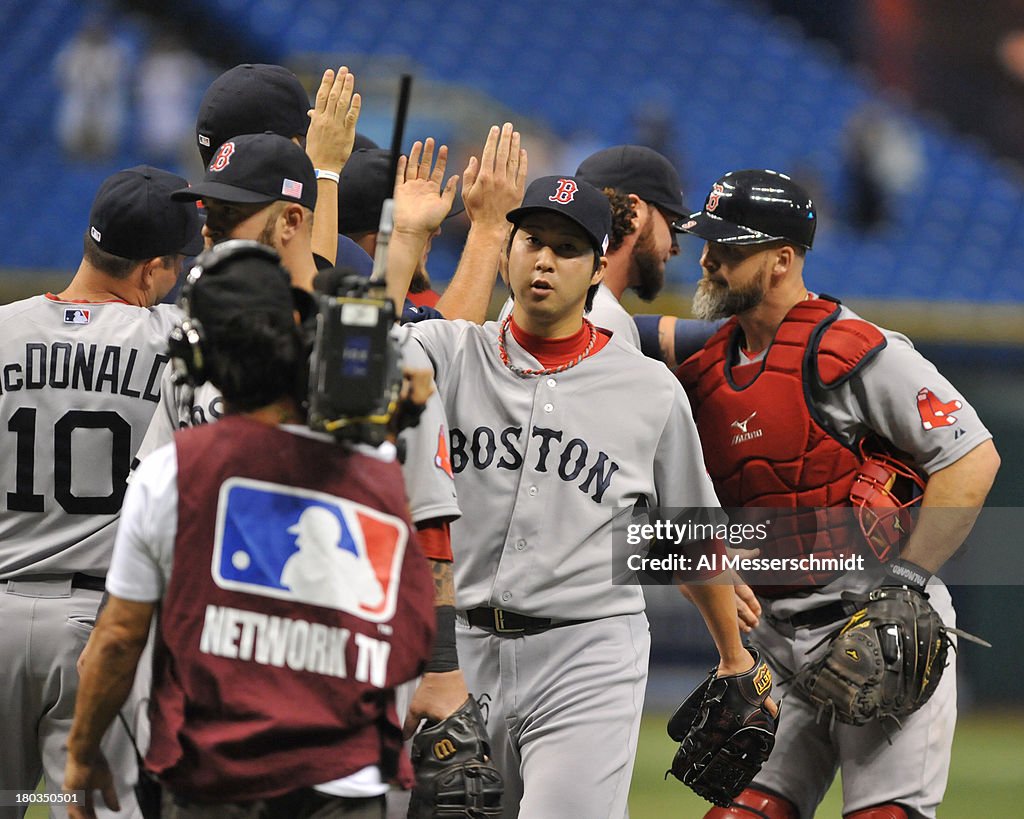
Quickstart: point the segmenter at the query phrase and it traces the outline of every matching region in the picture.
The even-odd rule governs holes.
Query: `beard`
[[[268,215],[267,220],[257,240],[260,243],[269,247],[276,249],[274,241],[275,235],[275,229],[277,218],[280,212],[273,212]]]
[[[275,229],[277,220],[282,208],[272,208],[269,212],[260,233],[255,241],[279,251],[275,244]],[[216,238],[212,239],[212,246],[218,245],[233,239],[234,228],[238,225],[220,225],[216,234]]]
[[[638,237],[633,249],[630,260],[630,280],[636,282],[629,286],[643,301],[651,301],[658,295],[664,284],[664,262],[658,257],[655,247],[653,233],[653,221],[649,221]]]
[[[765,290],[760,276],[756,276],[740,288],[731,288],[727,285],[718,283],[708,278],[703,278],[699,284],[693,300],[692,313],[696,318],[707,321],[715,321],[745,312],[758,306],[764,300]]]

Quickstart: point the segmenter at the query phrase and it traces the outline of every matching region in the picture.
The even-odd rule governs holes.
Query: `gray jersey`
[[[877,433],[914,458],[915,462],[924,472],[931,474],[953,463],[992,436],[965,398],[937,369],[934,365],[920,354],[906,336],[880,327],[887,340],[887,346],[853,378],[835,390],[825,391],[815,397],[834,430],[847,442],[855,441],[870,431]],[[840,318],[858,318],[855,313],[844,307]]]
[[[821,721],[819,712],[800,698],[787,698],[789,713],[780,723],[774,752],[754,780],[754,786],[781,794],[796,805],[800,815],[811,815],[834,778],[837,766],[842,767],[844,815],[887,802],[907,807],[916,816],[933,817],[945,791],[956,715],[956,659],[953,653],[934,695],[923,708],[906,719],[897,731],[889,731],[879,722],[857,727]],[[955,462],[991,436],[967,401],[902,334],[878,328],[886,338],[886,347],[845,382],[832,390],[810,386],[815,408],[843,442],[851,445],[869,433],[881,435],[913,458],[916,465],[930,474]],[[762,601],[767,613],[750,638],[775,671],[779,693],[784,695],[795,670],[819,656],[837,623],[794,629],[784,622],[795,615],[827,606],[851,591],[861,594],[883,582],[881,568],[868,573],[850,573],[811,593]],[[949,593],[936,577],[928,585],[929,598],[948,626],[957,624]],[[840,319],[860,318],[843,306]],[[754,432],[757,418],[751,417],[747,430]]]
[[[413,521],[419,523],[434,518],[456,518],[460,513],[453,479],[448,470],[446,419],[440,397],[435,393],[429,400],[417,426],[403,431],[399,437],[405,448],[405,458],[402,469],[410,504],[410,514]],[[169,369],[164,378],[163,399],[146,435],[138,456],[140,460],[163,445],[171,441],[176,430],[215,421],[224,414],[223,400],[218,389],[208,382],[194,389],[188,385],[175,385]],[[429,368],[430,363],[417,345],[406,345],[403,351],[404,365],[417,368]]]
[[[424,322],[406,329],[429,354],[451,427],[451,458],[460,500],[467,514],[452,526],[458,608],[499,607],[529,615],[566,619],[593,619],[643,611],[644,601],[639,585],[613,585],[612,529],[614,520],[638,504],[684,507],[713,507],[719,505],[703,465],[699,440],[684,392],[667,369],[614,336],[602,350],[559,374],[525,377],[514,374],[498,357],[498,323]],[[512,362],[527,369],[541,365],[508,334],[507,345]]]
[[[596,292],[592,310],[587,314],[587,318],[597,326],[611,331],[620,339],[629,343],[639,350],[641,346],[639,332],[633,318],[622,306],[614,294],[605,284],[601,283]],[[511,313],[513,300],[510,296],[503,306],[499,316],[498,321],[502,320]]]
[[[48,296],[38,296],[0,307],[0,351],[4,365],[0,377],[0,411],[7,442],[0,452],[0,471],[4,493],[0,508],[0,579],[30,574],[83,572],[102,576],[109,565],[116,521],[124,495],[126,477],[159,400],[168,333],[180,314],[171,306],[140,308],[120,302],[87,303],[62,302]]]
[[[925,358],[914,348],[912,342],[903,334],[877,327],[886,339],[886,346],[851,378],[835,388],[827,389],[810,386],[816,408],[844,444],[852,445],[871,432],[881,436],[912,457],[919,468],[929,474],[950,465],[992,436],[980,420],[977,413],[958,390]],[[843,306],[839,319],[861,319],[857,314]],[[741,361],[759,361],[765,353],[752,358],[742,357]],[[757,428],[755,420],[750,426],[751,433]]]

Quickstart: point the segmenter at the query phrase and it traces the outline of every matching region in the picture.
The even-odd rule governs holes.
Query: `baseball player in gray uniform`
[[[505,322],[479,325],[467,321],[425,322],[407,330],[429,355],[451,425],[451,458],[464,515],[451,529],[455,555],[458,652],[470,689],[487,703],[494,758],[505,779],[504,816],[624,817],[645,689],[650,641],[641,587],[612,584],[612,526],[637,505],[713,507],[718,504],[701,462],[699,443],[684,394],[666,368],[584,319],[584,306],[602,279],[611,215],[606,197],[586,182],[570,177],[544,177],[529,185],[522,206],[507,214],[514,228],[506,253],[516,307]],[[706,585],[693,592],[722,656],[721,674],[750,669],[752,659],[740,642],[731,587]]]
[[[631,289],[644,301],[652,301],[663,288],[666,262],[679,251],[672,223],[685,214],[678,172],[664,156],[650,148],[634,145],[619,145],[596,152],[582,162],[575,175],[604,191],[612,206],[613,224],[608,255],[608,270],[596,297],[589,318],[597,325],[618,332],[640,349],[641,339],[633,318],[619,303],[626,290]]]
[[[279,65],[265,64],[240,64],[226,71],[211,83],[200,104],[196,122],[196,141],[204,166],[208,168],[218,148],[232,137],[242,134],[269,132],[283,136],[304,147],[314,166],[318,193],[317,218],[313,226],[312,245],[315,252],[334,264],[340,239],[332,226],[337,221],[337,184],[354,144],[361,103],[360,95],[354,92],[354,75],[345,67],[324,70],[312,107],[305,89],[293,72]]]
[[[863,458],[862,442],[899,452],[925,479],[920,519],[897,558],[863,572],[818,576],[813,587],[791,588],[736,587],[739,613],[779,680],[787,680],[826,650],[827,637],[860,607],[842,593],[866,592],[881,586],[905,586],[925,593],[948,627],[956,624],[948,590],[934,574],[962,543],[987,495],[1000,462],[990,435],[969,403],[903,335],[874,326],[830,298],[809,292],[803,280],[804,255],[813,242],[817,214],[806,192],[789,177],[772,171],[746,170],[726,174],[713,185],[703,209],[682,222],[679,228],[706,240],[701,260],[704,275],[694,301],[696,315],[709,320],[734,317],[678,370],[693,404],[707,465],[720,499],[727,506],[820,507],[850,505],[849,491]],[[714,808],[707,816],[809,819],[841,768],[846,819],[900,819],[935,816],[945,788],[956,714],[956,668],[951,659],[933,696],[900,727],[876,721],[858,727],[819,719],[818,709],[796,694],[787,698],[773,753],[751,785],[727,808]]]
[[[605,192],[613,208],[613,226],[608,256],[609,265],[605,283],[607,290],[598,292],[590,318],[598,325],[619,332],[650,357],[663,360],[673,367],[698,349],[719,326],[716,322],[655,315],[630,315],[619,302],[627,289],[633,290],[643,301],[652,301],[663,288],[667,261],[679,253],[674,223],[685,214],[678,173],[669,160],[653,149],[637,145],[617,145],[594,153],[580,164],[576,174]]]
[[[9,441],[0,454],[0,474],[5,491],[0,514],[0,653],[5,658],[0,668],[0,715],[4,736],[0,746],[0,790],[34,790],[42,773],[51,791],[59,790],[65,758],[64,743],[72,715],[78,679],[75,665],[92,628],[102,593],[129,469],[159,399],[167,335],[178,316],[176,308],[155,305],[173,288],[185,257],[203,249],[195,206],[172,202],[170,193],[185,183],[180,177],[143,165],[112,175],[100,187],[91,208],[82,261],[72,281],[62,293],[41,295],[0,307],[0,348],[4,362],[0,393],[0,412]],[[129,754],[119,773],[135,772],[134,760]],[[129,805],[130,788],[122,779],[120,789]],[[0,808],[0,815],[20,815],[20,809]]]
[[[203,233],[213,245],[229,239],[249,239],[263,242],[277,250],[296,287],[310,289],[315,273],[311,247],[309,219],[317,198],[313,167],[302,149],[274,133],[238,136],[224,144],[212,160],[204,181],[175,195],[190,200],[202,198],[208,214]],[[438,395],[431,395],[417,426],[403,431],[399,436],[406,453],[402,468],[411,511],[424,554],[433,561],[435,573],[451,576],[451,554],[447,523],[460,515],[448,453],[448,435],[443,406]],[[208,382],[196,388],[174,384],[171,372],[167,372],[161,404],[138,455],[140,459],[171,440],[175,430],[217,420],[224,413],[220,392]],[[457,667],[442,666],[428,674],[412,702],[411,732],[421,715],[442,719],[464,703],[468,692]],[[406,205],[415,204],[414,182],[396,192],[396,224],[401,225]],[[408,367],[425,368],[429,366],[420,348],[408,344],[403,363]],[[452,204],[450,194],[446,206],[433,190],[430,194],[444,210]],[[420,256],[419,249],[408,256],[411,271]],[[449,588],[451,582],[435,576],[439,590]],[[419,171],[418,150],[409,155]],[[427,175],[440,179],[445,167],[440,164],[439,173]],[[426,166],[431,164],[431,158],[424,156]]]
[[[619,301],[627,289],[632,289],[644,300],[651,301],[663,288],[666,262],[679,251],[671,224],[684,214],[679,177],[671,163],[655,150],[641,146],[621,145],[596,152],[581,163],[575,176],[604,191],[612,207],[612,225],[606,257],[608,262],[605,276],[598,288],[588,317],[595,325],[612,331],[637,348],[641,349],[641,339],[636,323]],[[511,312],[512,302],[511,296],[502,308],[499,321]]]
[[[666,157],[645,146],[619,145],[596,152],[582,162],[575,174],[606,194],[612,209],[612,226],[609,236],[606,271],[587,316],[595,325],[612,331],[651,357],[664,360],[671,365],[698,349],[717,327],[716,323],[665,316],[631,316],[619,302],[628,288],[647,301],[653,300],[663,288],[666,262],[679,252],[672,223],[685,213],[678,174]],[[464,257],[440,304],[447,317],[484,321],[491,293],[496,256],[508,231],[500,205],[510,197],[517,199],[509,208],[519,204],[526,161],[525,151],[519,147],[518,134],[508,122],[501,131],[492,127],[479,162],[474,159],[464,176],[464,196],[472,225]],[[501,307],[499,322],[512,312],[512,297]]]

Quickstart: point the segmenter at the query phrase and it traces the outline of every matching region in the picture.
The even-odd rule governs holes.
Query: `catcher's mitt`
[[[501,816],[501,799],[503,791],[503,781],[499,772],[490,762],[490,747],[482,714],[476,701],[470,696],[463,705],[446,719],[422,729],[413,739],[411,754],[416,776],[407,816],[411,819],[481,819]]]
[[[863,597],[847,596],[865,603],[837,631],[827,637],[832,642],[821,658],[800,670],[794,679],[795,691],[819,709],[819,717],[828,713],[831,719],[853,725],[860,725],[884,717],[894,718],[897,723],[917,710],[931,697],[941,679],[951,641],[950,632],[988,646],[985,641],[945,625],[924,594],[912,588],[884,586]]]
[[[681,743],[668,771],[702,797],[724,808],[750,783],[774,747],[777,717],[772,717],[765,704],[772,687],[771,672],[755,650],[749,649],[755,660],[754,668],[742,674],[716,678],[717,667],[711,670],[707,678],[681,704],[668,722],[668,736]]]

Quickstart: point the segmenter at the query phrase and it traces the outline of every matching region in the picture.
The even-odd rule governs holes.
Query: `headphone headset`
[[[186,315],[171,330],[168,340],[168,348],[176,384],[186,383],[196,388],[208,380],[206,338],[201,322],[191,314],[195,288],[203,276],[216,275],[229,262],[234,263],[248,258],[268,261],[280,266],[280,257],[271,247],[252,240],[229,240],[214,246],[197,257],[184,282],[177,303]]]

